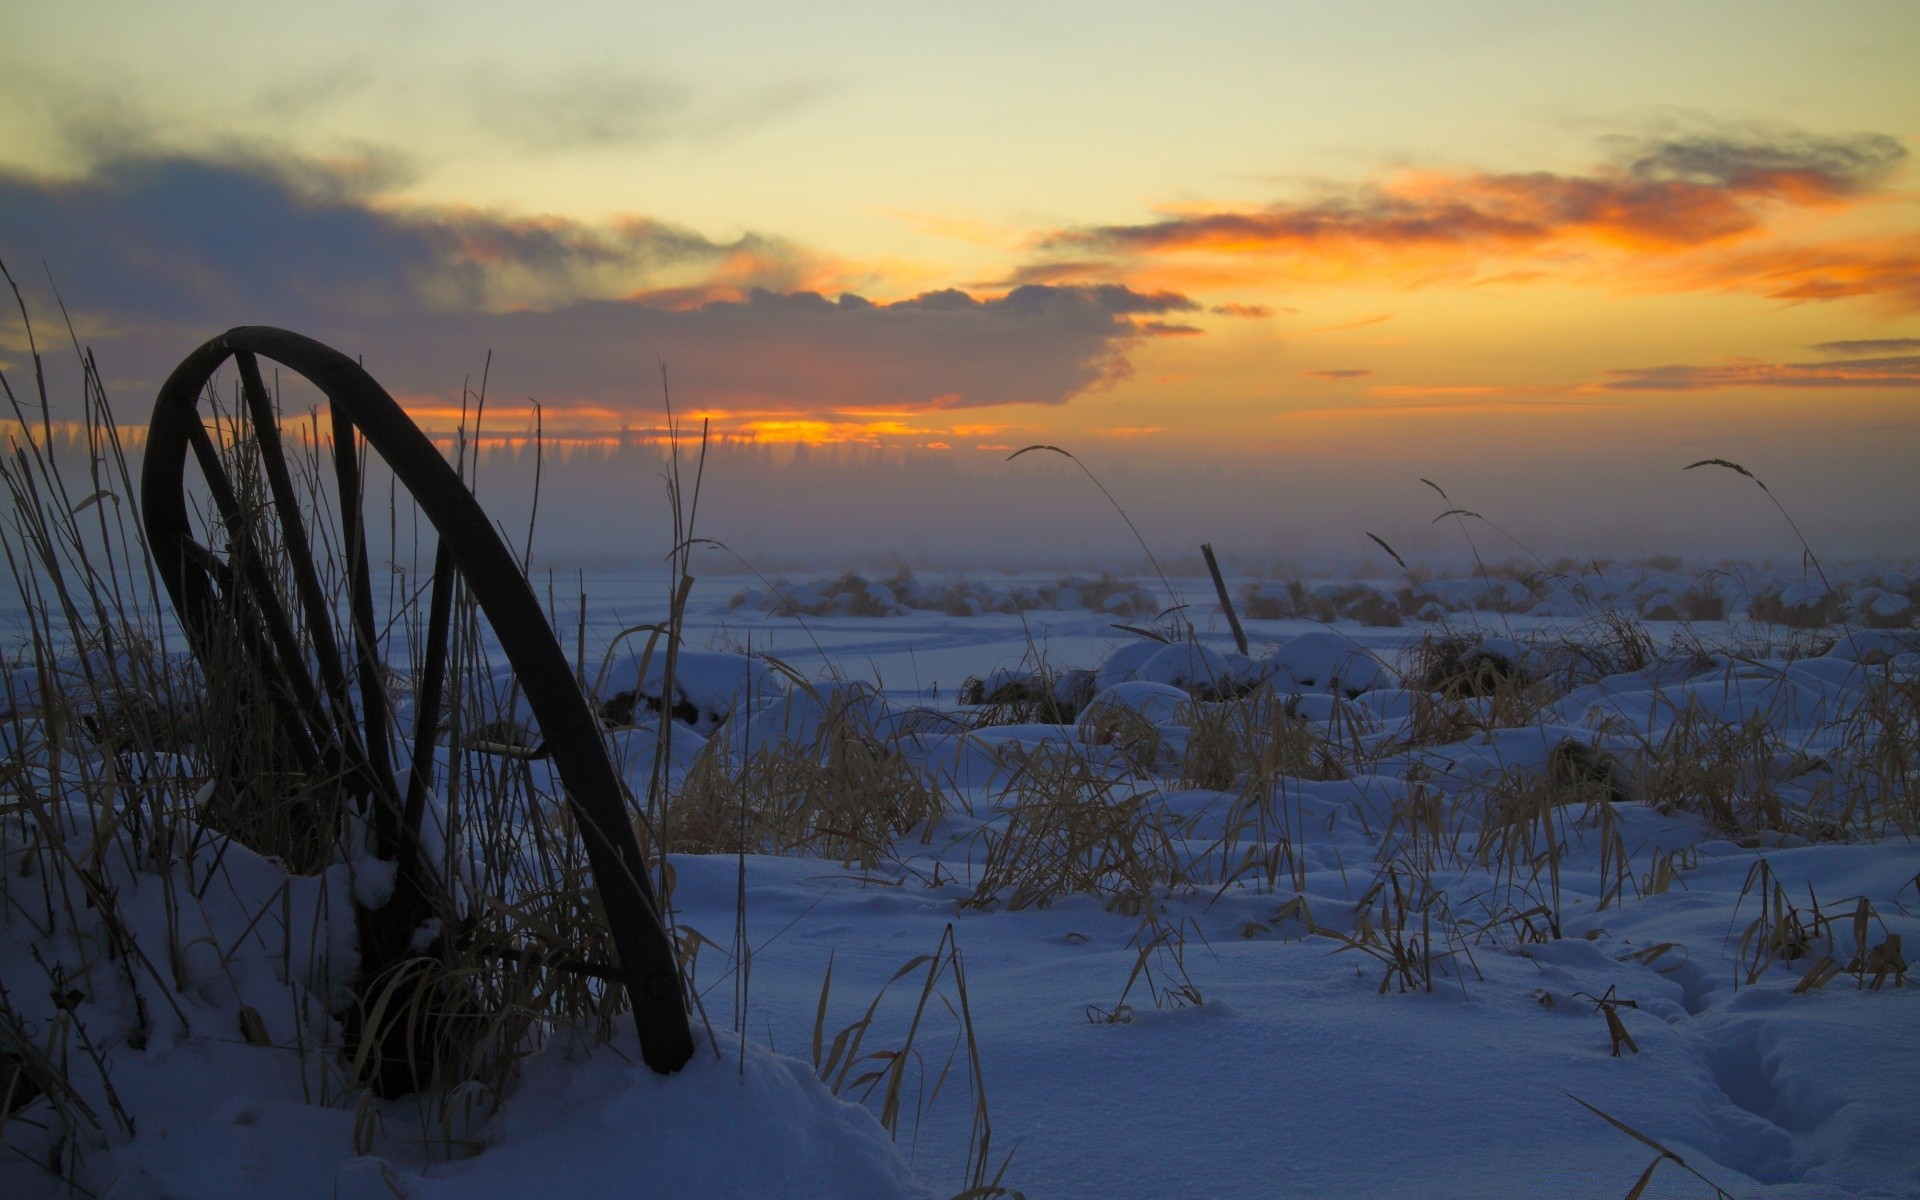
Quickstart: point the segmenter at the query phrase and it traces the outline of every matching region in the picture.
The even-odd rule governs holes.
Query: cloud
[[[1395,397],[1449,397],[1472,396],[1542,397],[1559,395],[1567,391],[1562,386],[1547,384],[1512,384],[1506,385],[1471,384],[1467,385],[1378,385],[1367,388],[1369,395]]]
[[[1806,363],[1771,363],[1744,359],[1709,365],[1677,365],[1609,371],[1602,388],[1617,391],[1700,391],[1739,387],[1784,388],[1920,388],[1920,354]]]
[[[112,307],[126,319],[276,319],[288,324],[346,312],[377,313],[422,309],[507,309],[695,285],[707,289],[682,299],[689,303],[759,287],[792,290],[815,284],[835,268],[787,243],[750,232],[726,243],[643,217],[599,225],[481,211],[391,206],[381,196],[399,168],[380,159],[313,160],[255,150],[204,158],[182,156],[117,159],[76,180],[47,179],[18,172],[0,172],[0,226],[9,241],[0,251],[45,258],[63,288]]]
[[[1920,235],[1895,236],[1866,239],[1853,239],[1818,245],[1791,245],[1748,250],[1681,265],[1653,281],[1669,290],[1740,291],[1794,303],[1868,297],[1889,312],[1908,313],[1920,311]]]
[[[484,71],[484,85],[467,89],[467,100],[477,127],[515,149],[537,154],[622,147],[644,147],[683,137],[711,141],[782,118],[823,96],[829,90],[818,84],[795,82],[775,84],[737,97],[702,103],[686,83],[657,76],[639,77],[610,64],[598,71],[570,70],[563,74],[534,76],[510,71]]]
[[[1615,158],[1586,172],[1403,171],[1379,181],[1323,188],[1318,194],[1255,206],[1183,206],[1141,223],[1059,228],[1036,236],[1033,255],[1012,277],[1030,281],[1128,280],[1139,286],[1246,286],[1284,281],[1396,281],[1409,286],[1476,284],[1520,285],[1542,279],[1597,281],[1661,289],[1741,290],[1798,301],[1873,294],[1900,308],[1920,308],[1920,258],[1907,246],[1882,242],[1806,247],[1771,244],[1770,223],[1780,211],[1841,210],[1879,190],[1909,156],[1901,142],[1880,133],[1824,136],[1788,130],[1747,129],[1636,141],[1614,139]],[[1759,252],[1734,253],[1756,241],[1766,243]]]
[[[1371,369],[1353,368],[1339,368],[1335,369],[1308,370],[1300,373],[1304,376],[1323,379],[1330,381],[1337,381],[1353,379],[1369,376],[1373,373]]]
[[[1307,332],[1323,333],[1343,331],[1365,327],[1386,322],[1398,314],[1389,312],[1371,315],[1331,325],[1315,327]]]
[[[1061,230],[1041,239],[1043,248],[1090,248],[1103,251],[1160,252],[1184,250],[1275,251],[1343,244],[1389,248],[1473,244],[1533,246],[1575,235],[1645,245],[1693,245],[1735,236],[1757,227],[1761,203],[1830,204],[1858,194],[1887,175],[1908,153],[1897,140],[1877,133],[1831,138],[1797,134],[1770,140],[1694,136],[1642,147],[1627,163],[1603,167],[1590,174],[1408,172],[1388,182],[1311,202],[1280,202],[1258,209],[1174,214],[1155,222]]]
[[[1881,178],[1908,154],[1896,139],[1880,134],[1860,134],[1844,137],[1819,136],[1800,131],[1758,128],[1742,133],[1709,133],[1623,142],[1630,160],[1629,173],[1640,180],[1681,182],[1758,195],[1799,196],[1814,200],[1850,194]]]
[[[1497,390],[1476,388],[1442,389],[1422,392],[1411,390],[1403,394],[1413,397],[1430,394],[1439,398],[1429,400],[1293,409],[1273,414],[1269,419],[1276,422],[1325,422],[1349,425],[1369,420],[1398,420],[1411,417],[1449,418],[1524,415],[1550,417],[1589,413],[1606,407],[1598,403],[1566,400],[1480,398]]]
[[[1216,315],[1253,319],[1263,319],[1273,316],[1277,310],[1273,306],[1233,303],[1212,305],[1208,311]]]
[[[510,392],[527,391],[562,408],[577,403],[651,404],[656,361],[667,362],[681,403],[704,409],[822,416],[866,410],[913,412],[1020,403],[1055,405],[1130,374],[1127,352],[1141,336],[1141,319],[1193,307],[1183,296],[1147,295],[1117,286],[1066,288],[1030,286],[984,300],[952,289],[879,304],[848,293],[833,301],[815,293],[754,290],[741,300],[717,300],[687,309],[664,309],[633,301],[589,301],[546,312],[424,314],[397,325],[364,322],[339,331],[340,345],[366,349],[369,365],[392,363],[391,374],[425,388],[446,386],[456,368],[490,345]]]
[[[1200,308],[1181,294],[1115,285],[1024,286],[986,297],[945,289],[891,302],[870,302],[850,289],[868,275],[780,239],[748,232],[727,242],[641,216],[600,223],[393,204],[363,179],[367,168],[255,155],[201,160],[185,156],[119,159],[76,181],[0,172],[0,255],[46,259],[64,294],[92,326],[101,352],[136,386],[153,384],[187,348],[231,324],[266,323],[300,329],[358,355],[392,391],[418,398],[443,396],[491,350],[503,396],[538,398],[555,418],[606,419],[655,402],[660,359],[694,407],[785,419],[849,419],[1010,403],[1058,404],[1130,374],[1129,351],[1145,338],[1200,332],[1171,318]]]
[[[476,122],[497,138],[521,150],[547,154],[575,149],[654,144],[667,138],[684,117],[691,103],[691,90],[681,83],[596,72],[533,79],[489,74],[485,85],[468,92]]]
[[[788,118],[838,90],[824,78],[789,77],[736,88],[706,80],[695,83],[608,51],[586,62],[576,58],[557,69],[537,69],[516,61],[435,58],[413,62],[407,71],[380,71],[362,54],[280,63],[262,80],[223,76],[221,88],[180,93],[161,84],[166,66],[122,67],[110,77],[23,61],[0,73],[0,111],[9,112],[51,156],[85,170],[128,156],[208,155],[234,143],[256,144],[278,138],[337,141],[337,130],[365,126],[366,114],[378,114],[377,127],[417,148],[481,140],[533,157],[579,151],[644,149],[679,140],[709,145]],[[171,91],[173,99],[142,107],[127,102],[127,95],[162,96]]]
[[[1106,258],[1085,258],[1081,259],[1061,259],[1025,264],[1019,267],[1004,280],[985,282],[981,286],[992,287],[1010,285],[1084,282],[1090,279],[1112,279],[1118,274],[1113,263]]]
[[[1838,356],[1850,356],[1885,354],[1890,355],[1908,352],[1920,352],[1920,338],[1894,338],[1886,339],[1847,340],[1818,343],[1808,347],[1822,353]]]
[[[250,299],[300,311],[341,306],[384,311],[413,303],[414,278],[436,268],[439,256],[433,239],[351,198],[315,194],[286,172],[271,171],[256,163],[161,159],[119,161],[80,181],[44,180],[17,173],[0,173],[0,222],[11,258],[40,257],[68,294],[93,298],[125,320],[203,314]],[[336,192],[351,190],[343,177]]]
[[[48,258],[64,291],[84,309],[92,302],[123,335],[142,330],[153,357],[172,356],[228,324],[266,322],[309,330],[366,359],[391,389],[418,395],[443,392],[491,348],[509,391],[586,413],[633,408],[664,357],[696,406],[784,414],[817,414],[864,408],[943,409],[1010,403],[1056,404],[1129,373],[1128,350],[1143,337],[1185,332],[1165,317],[1199,307],[1182,296],[1117,286],[1028,286],[983,299],[950,289],[883,304],[847,294],[834,301],[803,287],[809,257],[781,242],[749,234],[727,244],[639,217],[603,227],[473,212],[383,209],[365,199],[314,191],[266,165],[169,160],[126,162],[73,184],[0,175],[0,225],[19,246]],[[546,299],[545,306],[494,311],[508,297]]]

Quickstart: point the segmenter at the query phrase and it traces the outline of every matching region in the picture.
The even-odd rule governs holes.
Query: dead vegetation
[[[667,805],[666,826],[675,849],[688,853],[810,854],[870,869],[892,853],[895,841],[917,829],[923,844],[948,808],[942,792],[893,748],[859,731],[837,702],[815,738],[807,744],[786,741],[755,751],[737,763],[716,752],[704,753]]]
[[[996,808],[1005,824],[987,834],[973,894],[964,902],[972,907],[1041,908],[1069,895],[1086,894],[1100,897],[1110,910],[1136,916],[1150,909],[1161,891],[1183,885],[1187,878],[1172,824],[1156,797],[1127,787],[1081,754],[1046,747],[1024,758]]]

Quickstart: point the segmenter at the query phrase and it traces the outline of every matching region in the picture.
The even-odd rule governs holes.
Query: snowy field
[[[353,955],[352,897],[378,885],[363,861],[300,876],[224,837],[136,854],[139,789],[170,764],[49,716],[58,679],[11,643],[1,971],[0,1087],[14,1063],[0,1195],[113,1197],[952,1196],[1207,1198],[1297,1196],[1920,1196],[1920,997],[1903,952],[1920,938],[1920,803],[1914,799],[1920,659],[1907,575],[1877,564],[1814,588],[1797,571],[1703,577],[1638,569],[1524,582],[1464,574],[1451,582],[1247,586],[1247,654],[1237,653],[1207,579],[1171,581],[1186,608],[1166,615],[1162,581],[995,577],[866,587],[703,576],[689,606],[668,772],[680,801],[663,836],[716,851],[671,855],[673,919],[690,954],[701,1052],[678,1077],[652,1076],[620,1022],[611,1041],[549,1029],[500,1091],[472,1085],[433,1105],[353,1090],[329,1047],[327,999]],[[666,616],[665,573],[602,571],[537,580],[603,705],[624,702],[641,726],[612,735],[636,795],[654,768],[661,663],[621,630]],[[880,801],[881,812],[792,812],[800,787]],[[48,879],[56,858],[86,873]]]

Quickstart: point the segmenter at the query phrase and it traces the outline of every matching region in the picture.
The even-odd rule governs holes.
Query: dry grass
[[[1920,756],[1920,677],[1895,675],[1888,666],[1872,667],[1863,701],[1842,726],[1836,748],[1824,763],[1833,771],[1816,791],[1816,807],[1827,815],[1828,823],[1842,832],[1856,830],[1872,835],[1892,830],[1909,839],[1920,835]]]
[[[1804,911],[1779,880],[1767,860],[1761,859],[1749,872],[1741,891],[1735,916],[1751,896],[1760,910],[1743,931],[1738,943],[1736,984],[1754,985],[1774,965],[1808,964],[1793,992],[1797,994],[1822,988],[1844,974],[1853,976],[1857,990],[1878,990],[1889,984],[1903,988],[1908,968],[1900,936],[1891,932],[1865,895],[1824,907],[1809,886]]]
[[[1036,664],[1029,671],[996,680],[990,689],[987,681],[971,676],[963,681],[957,693],[958,702],[971,710],[966,717],[974,728],[1036,723],[1065,725],[1074,723],[1092,695],[1093,672],[1087,671],[1063,671],[1042,660],[1030,647],[1028,661]]]
[[[1354,932],[1332,934],[1343,944],[1338,952],[1357,951],[1372,958],[1384,966],[1378,992],[1433,992],[1436,978],[1455,977],[1465,995],[1465,981],[1456,959],[1481,978],[1452,914],[1446,893],[1434,887],[1426,876],[1389,865],[1354,905]]]
[[[1380,747],[1380,754],[1393,748],[1404,749],[1451,744],[1486,735],[1498,729],[1523,728],[1537,723],[1542,710],[1559,695],[1552,684],[1527,680],[1521,676],[1511,675],[1488,680],[1484,695],[1451,694],[1443,691],[1418,691],[1413,696],[1410,718],[1394,747]]]
[[[1842,622],[1842,600],[1838,594],[1830,590],[1821,595],[1815,603],[1787,605],[1778,591],[1764,591],[1748,597],[1747,615],[1750,620],[1801,630],[1821,630]]]
[[[1025,757],[994,808],[1002,827],[984,832],[985,847],[975,888],[966,904],[972,907],[1040,908],[1066,896],[1085,894],[1103,897],[1109,910],[1138,916],[1152,908],[1157,892],[1187,883],[1187,868],[1176,841],[1176,829],[1156,794],[1127,787],[1081,754],[1049,744]]]
[[[968,1150],[961,1189],[952,1200],[1023,1200],[1023,1194],[1003,1184],[1011,1151],[993,1168],[993,1134],[964,964],[952,924],[947,925],[934,952],[913,957],[895,971],[871,1000],[860,1017],[827,1037],[834,967],[830,958],[818,997],[811,1041],[811,1059],[815,1074],[836,1095],[866,1103],[879,1093],[878,1119],[891,1138],[899,1139],[910,1073],[917,1077],[913,1115],[915,1129],[951,1079],[957,1066],[972,1099]],[[920,986],[899,1045],[881,1049],[867,1048],[895,986],[918,975]],[[935,1071],[934,1058],[919,1047],[943,1011],[953,1026],[953,1039]],[[941,988],[943,981],[949,983],[951,994]]]
[[[1397,628],[1402,627],[1404,614],[1413,607],[1406,592],[1399,597],[1385,595],[1375,588],[1362,584],[1350,584],[1332,588],[1309,589],[1301,580],[1286,581],[1285,586],[1247,584],[1239,590],[1237,601],[1240,610],[1247,618],[1259,620],[1306,619],[1327,623],[1348,618],[1371,628]]]
[[[1194,705],[1186,746],[1180,762],[1179,786],[1267,794],[1280,778],[1323,780],[1347,778],[1350,750],[1331,741],[1292,711],[1287,701],[1265,686],[1239,697]]]
[[[1601,610],[1566,631],[1535,639],[1536,647],[1546,666],[1545,676],[1564,691],[1609,677],[1647,669],[1658,657],[1657,645],[1640,620],[1617,610]]]
[[[1725,835],[1736,837],[1767,831],[1790,831],[1804,826],[1803,814],[1789,807],[1779,791],[1777,761],[1784,748],[1774,727],[1758,713],[1733,723],[1690,698],[1662,732],[1645,740],[1632,773],[1631,793],[1662,811],[1693,811]]]
[[[1144,990],[1153,1008],[1163,1010],[1201,1006],[1206,1000],[1186,968],[1186,955],[1190,938],[1204,944],[1197,922],[1190,917],[1168,922],[1156,908],[1147,910],[1128,945],[1135,951],[1135,959],[1116,1001],[1109,1007],[1088,1004],[1085,1015],[1092,1024],[1129,1024],[1136,1012],[1129,1000],[1136,995],[1136,989]]]
[[[843,697],[834,697],[818,737],[805,746],[787,740],[732,763],[718,753],[705,753],[669,802],[668,817],[676,851],[691,853],[806,853],[871,868],[889,855],[896,840],[918,828],[923,844],[948,809],[944,795],[894,749],[862,732],[848,714]]]

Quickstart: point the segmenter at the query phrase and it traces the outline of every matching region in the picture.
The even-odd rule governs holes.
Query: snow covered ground
[[[94,1193],[118,1197],[953,1196],[984,1175],[1031,1197],[1625,1196],[1651,1168],[1650,1196],[1920,1196],[1920,996],[1901,951],[1920,938],[1920,805],[1911,794],[1920,639],[1890,628],[1907,578],[1879,567],[1809,596],[1785,575],[1742,591],[1849,620],[1843,639],[1740,622],[1648,623],[1644,646],[1592,618],[1609,600],[1636,619],[1701,589],[1685,578],[1526,590],[1467,579],[1414,594],[1457,640],[1451,680],[1408,654],[1436,625],[1249,618],[1250,655],[1236,655],[1205,580],[1176,580],[1194,637],[1168,646],[1116,626],[1151,626],[1163,589],[1053,580],[969,581],[925,606],[875,593],[704,578],[696,589],[680,694],[674,778],[740,771],[755,751],[798,736],[819,757],[857,742],[937,789],[944,813],[860,862],[815,852],[674,855],[673,918],[697,953],[700,1054],[666,1080],[640,1066],[631,1039],[553,1035],[502,1097],[467,1089],[437,1108],[345,1091],[323,1048],[327,994],[352,952],[353,863],[303,878],[219,838],[180,848],[171,864],[111,853],[130,810],[30,805],[108,771],[165,770],[79,734],[59,742],[33,716],[37,674],[12,674],[0,978],[27,1043],[0,1052],[61,1066],[74,1091],[47,1090],[8,1119],[0,1195],[68,1196],[50,1162]],[[589,576],[584,620],[555,585],[555,627],[591,648],[664,613],[665,578],[633,570]],[[660,689],[630,638],[598,677],[603,698]],[[653,735],[618,734],[629,776],[643,793]],[[49,838],[95,870],[85,881],[46,879]],[[902,1050],[892,1137],[882,1127],[893,1051]],[[114,945],[101,910],[112,908],[140,945]],[[730,667],[742,650],[792,669]],[[1336,581],[1321,602],[1361,603]]]

